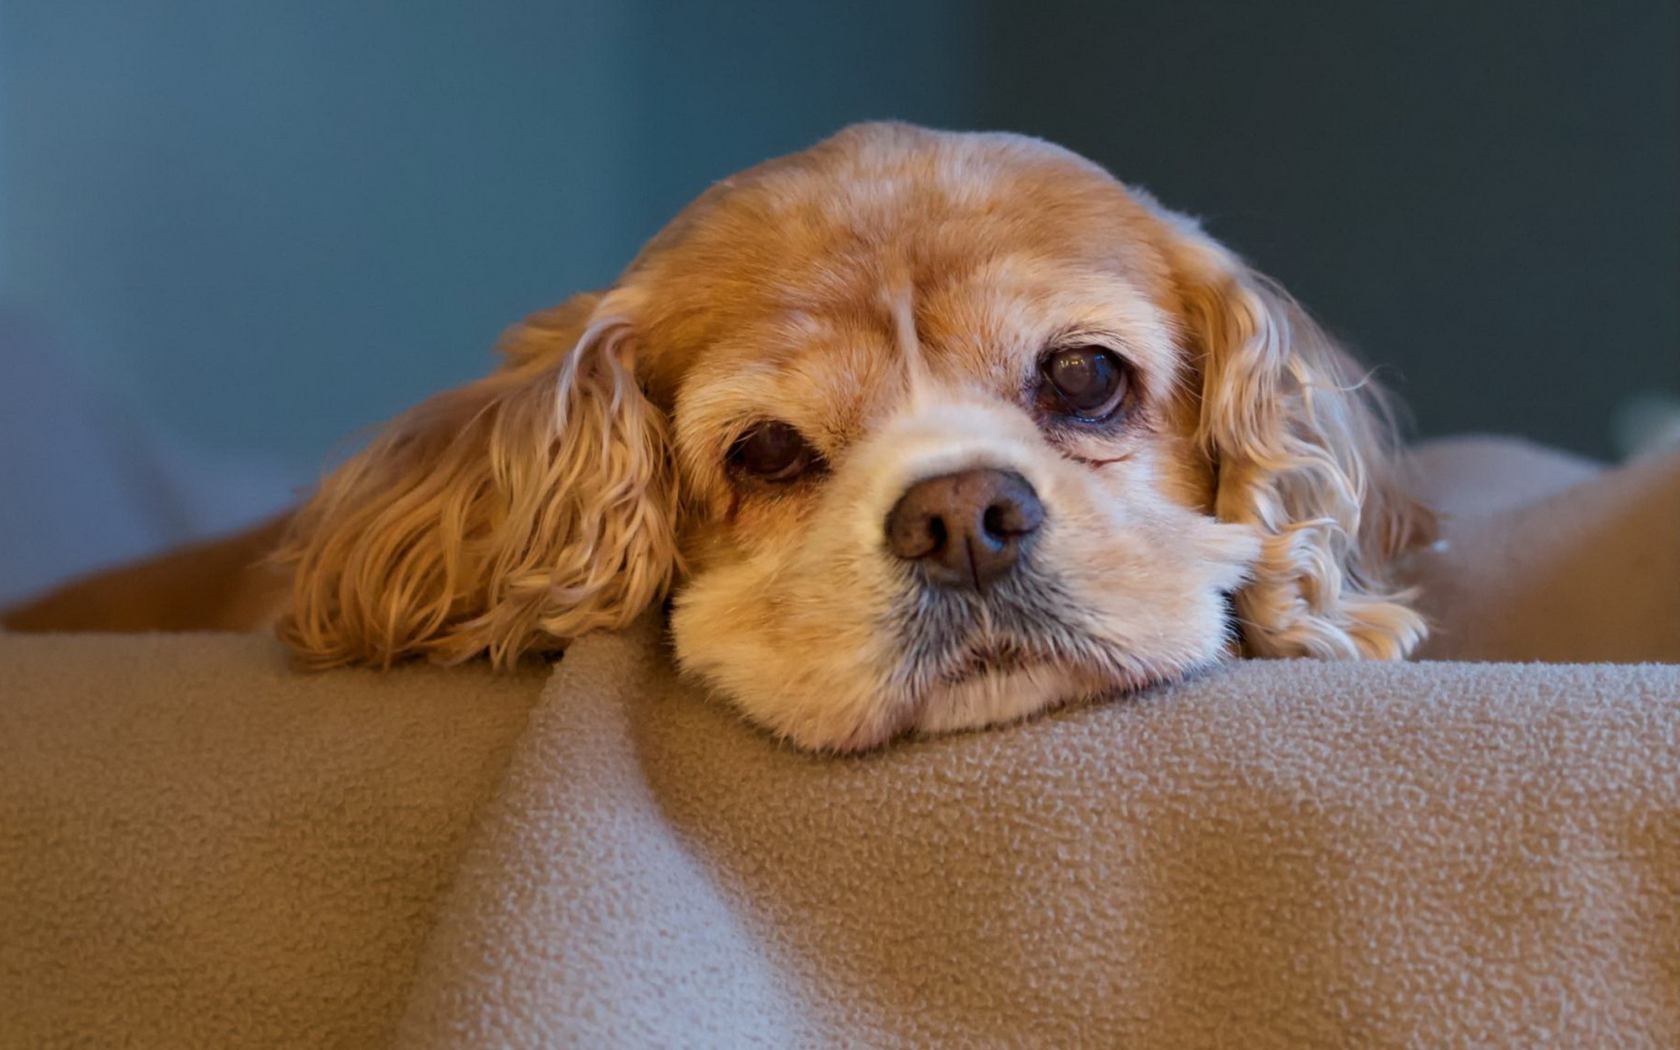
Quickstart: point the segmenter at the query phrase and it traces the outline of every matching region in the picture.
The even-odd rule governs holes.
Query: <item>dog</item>
[[[803,748],[844,753],[874,748],[903,733],[968,729],[1178,678],[1236,656],[1401,659],[1425,637],[1426,626],[1394,572],[1398,559],[1430,536],[1431,514],[1404,493],[1392,417],[1382,392],[1288,295],[1184,217],[1069,150],[1025,136],[857,124],[807,150],[761,164],[710,187],[645,246],[611,288],[583,294],[512,329],[493,374],[413,408],[329,477],[288,522],[274,556],[286,577],[276,630],[307,667],[486,658],[503,667],[595,631],[620,629],[666,599],[676,662],[761,726]]]

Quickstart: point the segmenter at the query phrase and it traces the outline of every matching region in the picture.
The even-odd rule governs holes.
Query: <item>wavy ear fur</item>
[[[557,649],[586,631],[623,627],[666,592],[675,570],[674,486],[663,416],[641,393],[632,371],[633,336],[608,296],[583,296],[528,320],[504,340],[504,367],[482,380],[437,396],[396,419],[363,451],[330,475],[298,515],[277,557],[293,570],[293,592],[278,632],[307,665],[389,664],[413,656],[451,664],[485,653],[499,666],[510,666],[525,651]]]
[[[1399,589],[1390,575],[1395,558],[1433,533],[1433,516],[1402,490],[1395,428],[1385,395],[1280,286],[1253,271],[1188,220],[1169,213],[1183,314],[1194,344],[1202,380],[1198,439],[1216,466],[1216,517],[1256,526],[1264,538],[1253,580],[1234,597],[1246,650],[1255,655],[1399,659],[1426,637],[1425,620],[1411,608],[1412,593]]]

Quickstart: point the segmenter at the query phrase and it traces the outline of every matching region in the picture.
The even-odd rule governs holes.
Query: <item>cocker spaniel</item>
[[[1184,218],[1072,152],[1032,138],[868,123],[725,180],[705,192],[647,245],[612,286],[532,317],[509,334],[498,371],[410,410],[334,474],[294,517],[277,554],[292,576],[278,632],[308,666],[487,657],[502,666],[594,631],[621,628],[668,596],[676,661],[762,726],[806,749],[870,749],[900,733],[975,727],[1184,675],[1234,655],[1396,659],[1415,648],[1426,628],[1391,572],[1395,558],[1427,534],[1430,516],[1399,489],[1393,431],[1377,389],[1286,294]]]

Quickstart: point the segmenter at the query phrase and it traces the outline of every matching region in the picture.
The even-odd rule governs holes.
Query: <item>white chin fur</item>
[[[910,728],[922,733],[935,734],[1009,723],[1050,708],[1087,697],[1094,692],[1085,678],[1057,665],[1045,664],[1007,671],[983,673],[957,683],[941,684],[930,690],[921,701],[919,714]]]

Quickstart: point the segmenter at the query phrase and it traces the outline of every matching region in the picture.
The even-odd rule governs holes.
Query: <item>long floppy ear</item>
[[[674,518],[676,498],[663,414],[645,399],[633,375],[634,337],[610,293],[586,296],[529,319],[505,338],[503,367],[484,379],[434,397],[395,420],[364,450],[331,474],[296,517],[278,558],[294,571],[291,604],[277,630],[305,664],[320,667],[359,662],[382,665],[417,655],[448,664],[486,653],[497,666],[511,666],[524,651],[557,649],[587,631],[622,627],[665,593],[675,570]]]
[[[1251,582],[1234,596],[1246,650],[1255,655],[1398,659],[1407,655],[1426,635],[1425,622],[1393,579],[1394,561],[1433,532],[1433,516],[1403,491],[1394,421],[1384,394],[1281,287],[1250,269],[1186,218],[1166,213],[1175,240],[1171,248],[1184,313],[1203,381],[1197,438],[1216,468],[1215,516],[1259,528],[1264,545]]]

